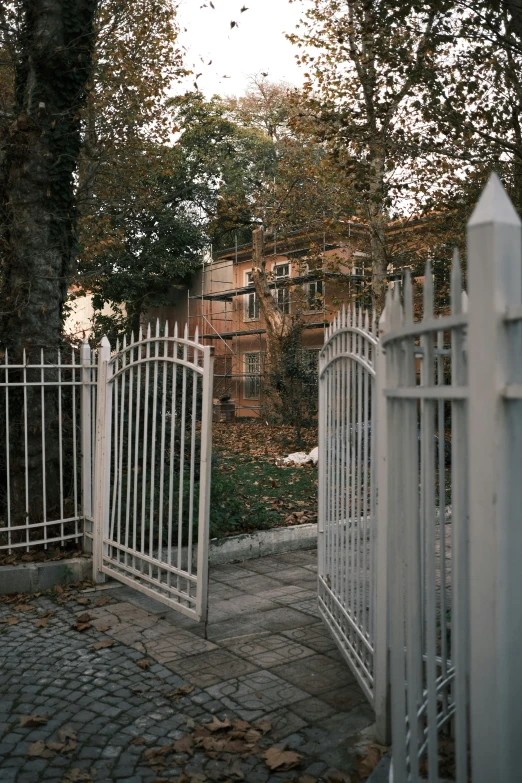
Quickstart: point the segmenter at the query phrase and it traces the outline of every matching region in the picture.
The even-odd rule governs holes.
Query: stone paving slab
[[[42,781],[64,782],[73,768],[89,774],[93,782],[149,783],[158,778],[176,782],[182,773],[205,773],[208,780],[225,780],[227,759],[211,758],[204,752],[170,754],[167,766],[158,771],[145,761],[143,750],[170,746],[216,716],[223,720],[271,720],[272,730],[266,741],[283,743],[304,756],[298,774],[307,773],[319,780],[329,767],[350,771],[355,765],[355,735],[372,724],[373,713],[315,610],[315,560],[309,552],[295,552],[260,560],[211,568],[210,609],[207,640],[204,626],[127,587],[83,592],[92,605],[78,605],[75,599],[59,606],[46,595],[32,600],[28,612],[0,604],[0,619],[16,615],[17,625],[0,624],[0,783],[38,783]],[[270,773],[262,759],[251,756],[240,759],[246,783],[272,783],[290,781],[295,773]],[[52,749],[45,758],[29,755],[30,745],[57,741],[64,727],[77,735],[75,748],[64,754]],[[19,717],[43,713],[48,719],[44,725],[23,728]],[[85,611],[92,617],[91,627],[81,633],[71,627]],[[115,642],[111,647],[95,650],[92,645],[102,640]],[[37,626],[36,621],[50,611],[47,628]],[[112,599],[105,606],[93,605],[101,596]]]

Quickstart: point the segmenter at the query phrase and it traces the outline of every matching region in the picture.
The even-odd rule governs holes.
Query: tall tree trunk
[[[62,338],[62,315],[75,248],[76,218],[74,180],[80,147],[80,110],[84,102],[92,62],[93,24],[98,0],[20,0],[18,25],[13,48],[16,54],[13,120],[5,130],[1,140],[4,150],[0,173],[0,256],[1,260],[0,345],[9,352],[11,362],[21,359],[25,348],[27,361],[39,361],[41,348],[56,361],[56,351]],[[39,408],[40,389],[27,387],[25,401],[21,393],[13,392],[10,397],[11,491],[17,520],[28,516],[35,521],[42,512],[42,441],[45,434],[49,508],[58,502],[58,458],[56,397],[46,405],[43,434]],[[29,478],[30,509],[25,510],[26,459],[30,463]],[[27,455],[24,446],[24,423],[27,416]]]
[[[284,314],[279,308],[268,283],[264,250],[264,228],[258,228],[253,233],[253,245],[252,278],[261,309],[266,323],[266,355],[262,375],[263,382],[262,393],[262,402],[266,412],[274,421],[291,425],[295,428],[296,443],[300,446],[300,437],[301,427],[309,411],[309,401],[304,399],[306,392],[303,382],[303,375],[300,354],[303,323],[298,314]]]
[[[252,235],[253,248],[252,267],[252,279],[263,315],[266,323],[266,338],[267,342],[266,363],[267,368],[274,367],[279,364],[281,355],[281,343],[283,339],[289,332],[292,320],[280,311],[269,287],[266,272],[266,262],[264,254],[264,228],[257,228]]]
[[[369,179],[367,217],[370,245],[372,281],[372,306],[378,320],[384,308],[387,285],[387,271],[388,261],[385,236],[386,220],[384,205],[384,154],[380,149],[373,154],[370,165],[371,169]]]

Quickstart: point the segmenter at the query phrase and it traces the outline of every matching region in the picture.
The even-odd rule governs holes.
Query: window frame
[[[274,264],[272,268],[272,278],[276,285],[272,290],[272,294],[276,302],[278,308],[283,315],[290,315],[290,286],[285,286],[279,289],[277,286],[277,280],[287,280],[291,278],[291,265],[289,261]],[[288,269],[287,274],[278,275],[278,270],[285,267]],[[282,295],[282,301],[280,301],[280,292]]]
[[[324,310],[325,293],[324,278],[317,278],[306,283],[306,313],[315,313]],[[317,287],[314,299],[319,306],[311,307],[312,296],[310,292],[311,286],[316,286],[320,285],[322,289],[321,293],[319,294],[320,298],[319,300],[318,298]]]
[[[245,351],[243,354],[244,380],[243,391],[243,398],[250,400],[260,400],[261,372],[261,351]],[[248,359],[246,358],[252,356],[257,356],[257,372],[248,372]],[[251,383],[254,387],[254,393],[247,393]]]
[[[252,270],[247,270],[244,274],[244,278],[245,286],[252,286],[253,290],[252,291],[244,295],[244,321],[246,322],[259,321],[261,315],[259,299],[252,280],[248,278],[252,276]],[[250,303],[252,296],[254,304],[253,306],[254,316],[250,317]]]

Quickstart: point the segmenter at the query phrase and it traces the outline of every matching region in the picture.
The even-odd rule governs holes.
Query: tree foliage
[[[339,168],[349,180],[357,214],[368,227],[374,305],[379,312],[383,305],[386,285],[386,269],[391,260],[387,244],[386,224],[405,207],[417,211],[429,192],[430,150],[426,149],[421,131],[423,104],[450,39],[451,2],[410,0],[314,0],[305,12],[300,31],[290,37],[301,50],[299,59],[306,67],[306,86],[316,135],[335,155]]]

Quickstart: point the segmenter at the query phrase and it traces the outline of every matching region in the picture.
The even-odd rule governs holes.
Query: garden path
[[[316,553],[297,552],[211,568],[208,638],[204,638],[204,627],[129,588],[112,583],[101,589],[71,593],[70,600],[54,602],[49,594],[30,601],[25,609],[0,605],[0,778],[3,783],[33,783],[37,781],[117,781],[139,783],[156,780],[197,783],[244,780],[248,783],[295,781],[344,781],[356,767],[356,756],[371,735],[372,711],[317,614],[316,601]],[[269,766],[267,750],[285,747],[289,768]],[[81,632],[71,626],[86,612],[89,627]],[[44,716],[40,725],[21,725],[23,716]],[[213,721],[214,730],[199,728]]]

